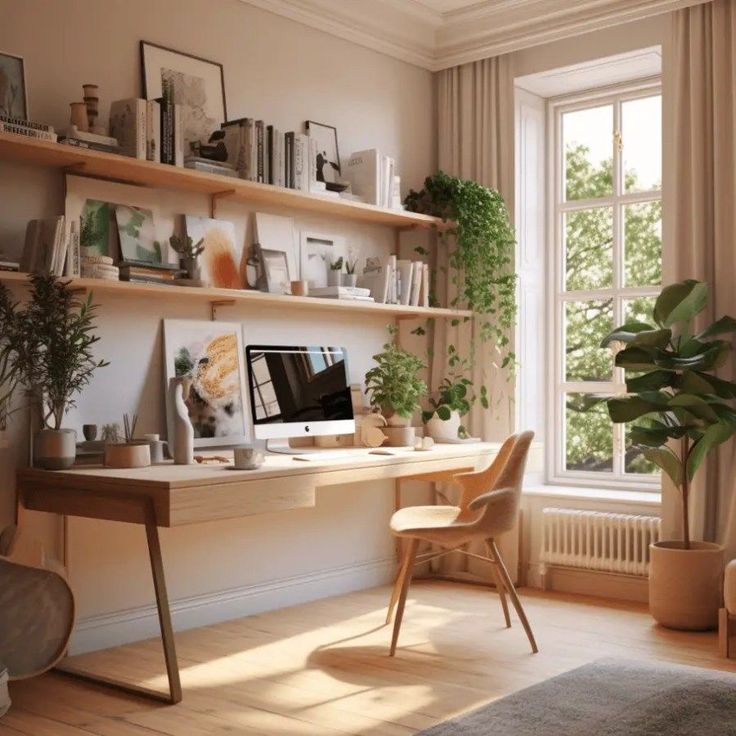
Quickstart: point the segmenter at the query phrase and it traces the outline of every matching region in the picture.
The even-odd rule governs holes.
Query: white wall
[[[25,57],[31,117],[64,128],[70,101],[81,98],[81,83],[99,83],[104,112],[111,100],[140,94],[139,40],[144,39],[224,63],[229,117],[260,117],[285,130],[299,130],[307,118],[337,125],[342,155],[373,145],[396,157],[406,192],[434,169],[434,94],[430,73],[233,0],[105,0],[23,0],[0,0],[0,49]],[[387,581],[393,567],[393,547],[387,526],[393,503],[393,484],[383,482],[318,490],[317,508],[163,531],[162,542],[176,626],[191,626]],[[162,318],[207,319],[208,306],[159,300],[110,297],[101,301],[98,354],[111,361],[111,366],[98,372],[68,423],[119,421],[122,412],[138,411],[140,432],[165,431],[160,326]],[[69,521],[68,558],[80,616],[76,649],[94,648],[155,633],[156,624],[150,604],[153,596],[142,528],[76,519]],[[247,342],[326,342],[348,347],[352,382],[360,381],[385,337],[385,317],[365,317],[354,325],[347,316],[318,317],[293,310],[255,311],[243,306],[228,310],[221,318],[243,322]],[[0,163],[0,250],[18,255],[27,219],[63,212],[63,182],[60,173]],[[297,215],[297,226],[339,234],[365,251],[386,252],[395,244],[392,230]],[[22,418],[13,424],[12,449],[0,455],[0,526],[13,519],[13,469],[24,462],[25,432]],[[248,208],[222,202],[217,216],[234,220],[248,243]],[[208,200],[196,194],[173,198],[162,194],[161,203],[175,200],[183,213],[206,214]],[[60,540],[58,520],[31,514],[30,525],[51,544]]]

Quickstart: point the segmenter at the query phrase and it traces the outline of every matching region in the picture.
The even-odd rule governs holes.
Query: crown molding
[[[240,0],[246,3],[409,63],[433,71],[541,44],[703,3],[708,0],[485,0],[442,12],[436,5],[418,0],[373,0],[369,3],[359,0]]]

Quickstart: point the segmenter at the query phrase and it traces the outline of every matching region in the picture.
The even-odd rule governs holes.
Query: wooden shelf
[[[414,228],[447,227],[441,219],[421,214],[381,208],[363,203],[306,193],[290,189],[207,173],[44,141],[27,138],[16,134],[0,133],[0,159],[38,166],[56,168],[75,174],[140,185],[177,190],[200,192],[214,197],[270,207],[294,208],[316,214],[349,219],[355,221],[401,228]]]
[[[432,308],[332,299],[271,294],[253,290],[242,290],[188,287],[172,285],[146,284],[85,278],[70,279],[71,287],[92,291],[97,295],[118,295],[134,297],[149,296],[154,298],[162,296],[168,298],[202,302],[214,304],[232,302],[238,305],[277,309],[294,308],[326,312],[342,312],[381,315],[396,319],[422,318],[463,319],[472,315],[472,311],[443,308]],[[23,284],[27,282],[27,274],[0,271],[0,281]]]

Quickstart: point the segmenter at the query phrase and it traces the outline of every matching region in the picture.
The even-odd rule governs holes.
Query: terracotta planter
[[[146,467],[151,465],[150,443],[146,440],[115,444],[105,444],[104,463],[105,467],[126,468]]]
[[[461,425],[461,418],[459,412],[452,410],[448,420],[444,420],[439,417],[436,412],[425,425],[427,434],[434,439],[439,441],[446,440],[456,440],[459,435],[459,429]]]
[[[685,550],[681,541],[665,541],[650,545],[649,601],[650,613],[659,624],[671,629],[701,631],[717,628],[718,614],[722,599],[722,587],[724,560],[724,547],[718,544],[706,542],[691,542],[691,549]]]
[[[70,468],[74,463],[76,456],[76,431],[69,429],[42,429],[35,434],[34,443],[34,466],[49,470],[61,470]]]
[[[398,427],[391,426],[380,429],[387,438],[386,445],[393,447],[403,447],[414,446],[415,438],[415,428],[410,426]]]

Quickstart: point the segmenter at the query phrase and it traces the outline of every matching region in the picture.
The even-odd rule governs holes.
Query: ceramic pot
[[[70,124],[76,126],[81,132],[88,132],[88,121],[87,108],[85,102],[74,102],[70,104]]]
[[[142,440],[125,443],[106,444],[104,455],[104,463],[105,467],[126,468],[148,467],[151,463],[150,443],[146,440]]]
[[[460,414],[454,410],[450,414],[450,418],[446,420],[441,419],[435,412],[425,426],[427,434],[435,440],[453,440],[458,438],[459,429],[461,425],[461,421]]]
[[[413,447],[415,443],[415,428],[411,426],[407,426],[397,427],[389,426],[381,429],[382,433],[386,436],[387,440],[385,444],[392,447]]]
[[[190,464],[194,463],[193,452],[193,446],[194,434],[187,407],[185,403],[191,387],[192,379],[188,377],[172,377],[169,382],[169,399],[173,412],[173,437],[169,436],[168,440],[175,464]],[[171,447],[173,441],[173,449]]]
[[[328,286],[341,286],[343,282],[343,275],[341,271],[334,270],[330,269],[328,272],[327,279]]]
[[[354,287],[357,285],[357,274],[354,273],[350,274],[343,274],[343,286]]]
[[[708,542],[691,542],[691,549],[685,550],[681,541],[663,541],[650,545],[649,600],[650,613],[659,624],[671,629],[700,631],[716,629],[718,621],[718,612],[721,605],[724,561],[724,548],[720,545]]]
[[[42,429],[35,434],[34,443],[34,466],[49,470],[61,470],[70,468],[74,463],[76,456],[76,431],[69,429]]]

